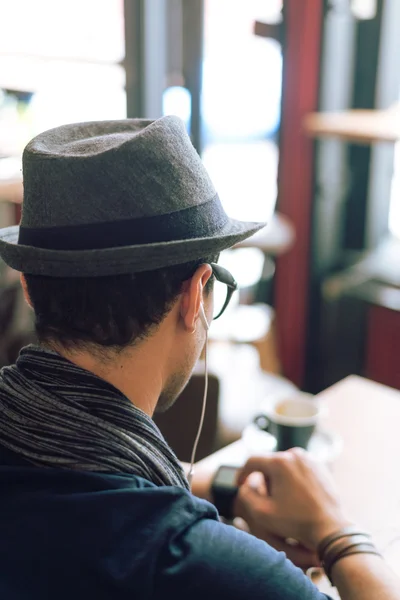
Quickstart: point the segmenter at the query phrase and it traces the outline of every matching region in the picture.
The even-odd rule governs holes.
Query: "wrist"
[[[247,489],[246,484],[239,487],[238,492],[235,497],[232,505],[232,509],[233,517],[242,519],[246,521],[249,519],[248,508],[248,500],[246,503],[246,493]]]
[[[310,538],[309,540],[313,550],[317,551],[322,541],[329,536],[345,528],[349,527],[354,526],[354,523],[344,518],[329,518],[325,519],[318,524],[311,528],[310,533]]]
[[[220,466],[213,479],[211,487],[211,492],[212,500],[218,511],[221,517],[223,517],[228,520],[233,520],[235,517],[234,510],[234,506],[238,491],[237,480],[239,469],[238,467],[226,466]]]
[[[370,534],[364,532],[357,527],[351,526],[347,526],[329,535],[322,540],[318,548],[318,555],[322,566],[330,582],[334,585],[332,578],[332,571],[336,564],[344,559],[354,555],[364,554],[381,556],[371,539]]]
[[[207,471],[200,468],[194,468],[191,484],[191,493],[196,497],[210,501],[212,501],[211,494],[211,488],[214,472]],[[182,463],[183,468],[187,477],[190,467],[189,463]]]

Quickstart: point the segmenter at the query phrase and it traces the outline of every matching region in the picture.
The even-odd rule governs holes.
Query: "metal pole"
[[[124,0],[125,43],[125,55],[124,64],[126,75],[127,116],[127,118],[139,118],[144,117],[144,88],[143,84],[144,76],[144,60],[143,56],[144,52],[143,33],[144,5],[144,0]]]
[[[204,0],[183,0],[182,5],[183,37],[183,73],[185,84],[191,95],[191,135],[192,143],[200,154],[202,149],[201,122],[201,101],[202,79],[203,51],[204,13]]]
[[[125,20],[125,43],[126,53],[124,63],[126,74],[127,113],[128,118],[157,118],[162,116],[162,102],[166,81],[166,50],[167,46],[166,37],[166,0],[124,0]]]

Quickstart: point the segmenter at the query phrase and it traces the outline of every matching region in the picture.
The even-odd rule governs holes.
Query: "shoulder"
[[[62,563],[73,565],[80,574],[83,565],[89,565],[89,572],[100,572],[119,589],[124,589],[154,600],[169,597],[181,598],[189,596],[191,600],[211,600],[219,598],[263,600],[320,600],[324,597],[312,586],[310,581],[281,554],[259,540],[219,521],[216,509],[209,503],[195,497],[187,491],[176,487],[158,487],[143,479],[132,476],[118,476],[9,467],[0,469],[0,489],[7,490],[2,499],[3,516],[0,525],[6,521],[10,529],[23,535],[25,552],[40,545],[42,554],[52,557],[62,538]],[[11,558],[19,555],[20,549],[18,544],[13,545],[9,539],[8,553]],[[49,533],[38,540],[35,530],[45,530]]]

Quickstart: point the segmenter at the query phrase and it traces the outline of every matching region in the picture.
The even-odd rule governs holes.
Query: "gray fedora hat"
[[[187,134],[183,122],[176,117],[168,116],[157,120],[129,119],[121,121],[92,122],[66,125],[40,134],[26,146],[23,157],[24,199],[21,225],[0,230],[0,255],[9,266],[25,273],[58,277],[101,276],[151,270],[193,260],[218,253],[255,233],[265,224],[235,221],[226,215],[211,181]]]

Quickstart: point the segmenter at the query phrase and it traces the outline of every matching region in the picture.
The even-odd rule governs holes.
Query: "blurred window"
[[[0,3],[0,89],[4,90],[0,97],[0,153],[20,151],[28,139],[39,132],[63,123],[88,120],[122,118],[126,117],[125,72],[121,63],[124,57],[124,0],[5,0]]]
[[[280,119],[282,64],[281,46],[277,41],[259,37],[254,34],[254,25],[256,20],[268,23],[278,23],[281,18],[282,0],[217,0],[205,0],[205,26],[202,103],[203,143],[203,159],[219,192],[222,201],[228,213],[235,218],[247,220],[265,220],[273,213],[276,203],[278,154],[277,135]]]

